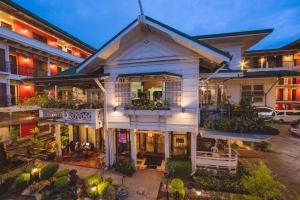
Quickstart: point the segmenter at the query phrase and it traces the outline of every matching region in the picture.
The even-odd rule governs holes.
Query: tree
[[[260,162],[256,169],[252,170],[248,176],[245,176],[242,180],[242,184],[244,188],[248,191],[251,196],[251,199],[267,200],[272,199],[276,199],[280,197],[281,193],[281,192],[285,187],[283,184],[276,180],[275,179],[273,174],[272,173],[265,164],[261,161]]]

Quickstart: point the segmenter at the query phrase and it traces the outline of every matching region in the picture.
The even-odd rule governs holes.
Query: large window
[[[33,33],[33,39],[37,40],[43,43],[47,44],[47,38],[46,38],[41,35],[34,32]]]
[[[116,84],[115,89],[116,98],[119,105],[138,105],[151,104],[155,104],[159,103],[165,105],[165,104],[172,105],[180,105],[181,99],[181,81],[174,81],[170,82],[160,81],[152,80],[154,81],[150,81],[130,82],[124,83],[120,82]]]
[[[255,103],[263,102],[264,93],[264,89],[263,85],[242,85],[242,89],[241,94],[242,98],[251,98],[252,102]]]

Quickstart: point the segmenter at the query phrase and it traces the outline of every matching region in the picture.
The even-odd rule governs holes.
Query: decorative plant
[[[118,160],[114,165],[115,170],[123,174],[130,176],[134,174],[135,170],[135,168],[133,164],[133,161],[129,160]]]
[[[177,178],[176,178],[172,180],[171,183],[171,192],[174,197],[176,194],[180,194],[178,195],[183,198],[185,195],[184,184],[182,180]]]
[[[271,199],[279,199],[281,194],[281,192],[285,187],[283,184],[276,180],[275,180],[274,176],[265,164],[261,161],[257,167],[257,168],[251,171],[249,175],[244,177],[242,180],[242,184],[243,186],[250,195],[256,199],[268,200]]]
[[[69,179],[67,175],[66,176],[62,176],[56,179],[53,184],[54,186],[55,187],[61,189],[65,188],[67,185],[69,181]]]
[[[30,173],[23,173],[17,177],[14,182],[14,187],[22,187],[27,186],[30,180]]]
[[[45,180],[46,180],[53,176],[57,171],[59,167],[60,166],[56,163],[51,163],[53,162],[49,163],[42,168],[40,174],[40,179]]]
[[[100,182],[101,184],[101,180],[102,181],[100,176],[96,174],[89,176],[87,180],[87,185],[90,186],[97,186]]]
[[[20,134],[20,130],[16,128],[11,128],[9,131],[10,139],[11,143],[15,143],[17,140]]]

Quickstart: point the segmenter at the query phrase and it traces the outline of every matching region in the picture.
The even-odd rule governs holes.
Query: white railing
[[[227,169],[230,171],[236,171],[238,164],[238,156],[236,151],[232,151],[231,155],[228,153],[218,153],[202,151],[197,151],[196,156],[196,163],[197,167],[203,168],[216,169]]]
[[[102,127],[103,119],[103,110],[101,109],[82,109],[78,110],[68,109],[45,108],[44,108],[39,110],[39,117],[45,119],[51,120],[56,122],[60,122],[68,124],[76,124],[81,125],[79,124],[92,126],[98,128]]]

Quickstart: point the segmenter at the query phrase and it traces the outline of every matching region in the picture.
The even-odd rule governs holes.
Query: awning
[[[54,76],[48,77],[43,77],[31,78],[21,79],[25,82],[30,82],[39,85],[55,86],[53,85],[62,86],[81,86],[81,87],[85,86],[89,87],[89,84],[95,84],[94,79],[97,78],[101,79],[105,79],[109,77],[109,74],[105,73],[78,73],[76,72],[76,68],[72,68],[58,74]]]
[[[132,81],[139,81],[156,80],[160,80],[164,81],[173,80],[178,80],[182,78],[182,75],[177,74],[168,72],[152,72],[148,73],[140,73],[126,74],[122,74],[118,75],[117,80],[120,80],[125,81],[123,80]]]
[[[272,135],[261,134],[245,133],[241,133],[227,132],[211,130],[207,130],[201,129],[200,132],[201,136],[204,138],[218,139],[229,140],[236,140],[253,142],[257,142],[266,141],[272,138],[274,136]]]
[[[300,72],[296,71],[282,70],[275,70],[273,71],[256,71],[244,72],[243,74],[243,78],[253,78],[270,77],[285,77],[296,76],[300,76]]]

